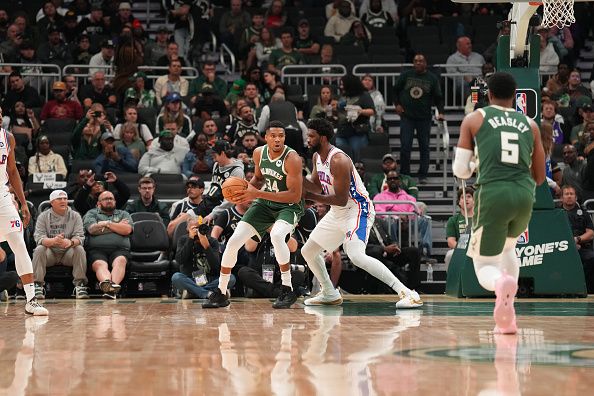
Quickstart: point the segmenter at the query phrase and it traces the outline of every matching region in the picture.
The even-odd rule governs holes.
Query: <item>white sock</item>
[[[502,255],[501,263],[500,268],[502,271],[504,270],[517,281],[519,277],[520,267],[520,259],[516,256],[515,247],[517,238],[507,238],[505,246]]]
[[[479,270],[476,274],[479,282],[486,290],[493,291],[495,290],[495,285],[497,280],[501,277],[502,273],[500,269],[495,266],[491,265],[486,265],[479,269]]]
[[[322,248],[310,239],[306,243],[302,248],[301,251],[303,257],[306,261],[310,270],[318,281],[320,285],[322,293],[329,293],[334,290],[334,287],[327,271],[325,262],[322,256],[321,257]]]
[[[225,295],[227,291],[227,287],[230,279],[230,272],[229,274],[225,274],[221,272],[220,274],[219,281],[219,288],[222,294]]]
[[[289,269],[289,271],[283,272],[281,272],[281,278],[282,284],[283,286],[287,286],[291,288],[293,291],[291,279],[291,273]]]
[[[25,292],[27,301],[29,301],[35,297],[35,288],[34,283],[29,283],[27,284],[23,284],[23,288]]]

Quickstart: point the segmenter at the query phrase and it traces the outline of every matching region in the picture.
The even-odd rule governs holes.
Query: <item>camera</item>
[[[93,116],[99,118],[97,117],[101,117],[102,113],[101,111],[94,111],[93,114]]]
[[[198,227],[198,233],[200,233],[202,235],[207,235],[209,231],[209,227],[210,228],[208,224],[200,224]]]

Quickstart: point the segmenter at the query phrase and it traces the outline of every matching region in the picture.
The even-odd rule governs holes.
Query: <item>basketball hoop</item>
[[[538,5],[538,3],[542,3],[543,7],[543,13],[542,26],[549,28],[556,26],[560,29],[575,23],[575,19],[573,5],[574,7],[574,0],[542,0],[538,2],[530,2],[531,5]]]

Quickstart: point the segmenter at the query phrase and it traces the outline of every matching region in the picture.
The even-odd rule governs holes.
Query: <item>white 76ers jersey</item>
[[[9,182],[7,171],[7,163],[10,150],[9,137],[8,133],[4,128],[0,128],[0,191],[8,191],[7,183]]]
[[[349,199],[345,207],[332,205],[330,209],[337,210],[343,210],[350,209],[354,207],[359,207],[360,212],[364,215],[374,211],[374,209],[364,184],[354,167],[351,159],[349,158],[351,165],[349,192]],[[326,195],[334,194],[334,178],[330,169],[331,159],[335,154],[340,153],[348,157],[344,152],[336,147],[332,147],[325,161],[323,163],[318,153],[315,154],[316,167],[318,176],[322,186],[323,194]]]

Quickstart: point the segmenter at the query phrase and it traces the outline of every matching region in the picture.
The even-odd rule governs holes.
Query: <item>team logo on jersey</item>
[[[282,161],[281,160],[277,160],[276,162],[276,166],[279,167],[282,165]]]
[[[414,99],[419,99],[423,94],[423,89],[420,87],[412,87],[409,92],[410,96]]]
[[[517,244],[523,245],[529,243],[529,231],[527,227],[526,230],[521,234],[520,235],[517,240]]]
[[[349,238],[350,239],[352,234],[351,230],[350,232],[349,230],[346,234],[346,238]]]

